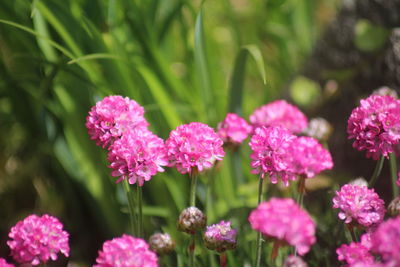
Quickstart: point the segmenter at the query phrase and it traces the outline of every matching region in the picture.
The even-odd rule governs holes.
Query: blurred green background
[[[336,87],[304,76],[303,71],[316,45],[341,8],[341,1],[323,0],[231,0],[209,1],[174,0],[103,1],[99,0],[14,0],[0,3],[0,256],[10,258],[6,242],[9,228],[19,220],[32,213],[48,213],[60,218],[71,235],[71,256],[68,261],[71,266],[91,266],[104,240],[129,232],[129,223],[124,192],[121,185],[116,185],[107,167],[106,152],[89,139],[84,123],[90,107],[106,95],[118,94],[132,98],[144,107],[152,131],[166,139],[170,131],[182,123],[200,121],[215,127],[225,116],[228,111],[235,111],[247,119],[254,109],[274,99],[285,97],[297,104],[309,115],[318,115],[327,99],[337,97]],[[250,173],[248,145],[244,144],[237,158],[229,152],[219,169],[201,176],[198,191],[199,205],[207,211],[209,225],[225,218],[231,220],[240,233],[238,249],[228,254],[229,267],[251,264],[254,254],[255,234],[246,222],[249,211],[256,206],[258,178]],[[186,266],[184,258],[188,237],[176,231],[176,220],[179,213],[188,203],[189,178],[169,168],[165,173],[159,174],[144,185],[146,238],[156,231],[168,231],[177,241],[178,251],[165,259],[172,266]],[[330,208],[331,181],[329,177],[320,177],[313,192],[306,197],[306,206],[319,225],[318,243],[306,257],[311,266],[335,266],[334,250],[344,239],[343,232],[334,212]],[[368,53],[381,49],[388,35],[386,30],[365,20],[357,22],[355,48]],[[199,266],[216,266],[216,255],[200,246],[197,251]],[[286,190],[269,185],[268,195],[289,196],[294,187]],[[338,71],[327,78],[350,79],[352,73]],[[67,260],[63,259],[49,266],[67,266]]]

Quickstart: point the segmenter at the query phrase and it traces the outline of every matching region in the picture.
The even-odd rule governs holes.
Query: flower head
[[[329,123],[328,121],[323,118],[318,117],[310,120],[307,127],[304,131],[304,133],[308,136],[313,137],[319,140],[324,140],[324,141],[328,140],[332,132],[332,127]]]
[[[179,217],[178,224],[178,229],[189,234],[195,234],[197,230],[203,229],[206,225],[206,221],[207,219],[203,212],[196,207],[188,207],[182,211]]]
[[[287,187],[290,180],[295,180],[296,176],[294,172],[290,150],[296,137],[284,128],[278,127],[260,127],[255,130],[255,134],[253,135],[249,144],[252,150],[251,159],[252,159],[251,166],[253,168],[252,173],[257,174],[264,178],[265,174],[269,174],[272,183],[277,183],[279,178]]]
[[[31,215],[23,220],[18,222],[15,226],[11,228],[9,235],[10,240],[7,243],[11,250],[11,255],[13,256],[14,260],[20,263],[29,263],[33,265],[37,265],[41,263],[45,263],[51,259],[53,261],[57,260],[57,254],[61,252],[63,254],[68,258],[70,249],[68,244],[69,234],[65,231],[63,231],[63,226],[58,219],[46,214],[40,217],[36,215]]]
[[[333,199],[333,208],[338,208],[341,210],[338,215],[340,219],[344,220],[347,223],[351,223],[367,227],[373,226],[382,222],[384,218],[385,210],[384,201],[375,193],[374,189],[369,189],[365,186],[359,186],[350,184],[346,184],[341,187],[340,191],[336,191],[336,195]]]
[[[1,258],[0,259],[0,267],[14,267],[14,265],[12,264],[7,263],[5,259]]]
[[[161,167],[168,164],[166,154],[166,149],[163,140],[155,135],[147,129],[136,129],[125,133],[121,138],[115,141],[109,151],[108,158],[110,163],[109,167],[113,169],[112,176],[119,177],[117,183],[125,179],[128,179],[129,184],[134,184],[137,182],[142,187],[145,181],[149,181],[157,172],[162,172],[165,170]]]
[[[236,246],[236,240],[237,230],[231,228],[231,222],[220,221],[220,223],[209,226],[207,226],[207,229],[204,235],[205,246],[209,249],[214,250],[221,253],[229,249],[234,249]]]
[[[175,130],[171,131],[170,135],[166,142],[167,152],[170,167],[175,166],[181,174],[189,173],[196,168],[200,172],[207,168],[211,168],[216,160],[222,160],[225,154],[222,147],[223,143],[222,139],[216,134],[214,130],[205,124],[197,122],[193,122],[185,125],[178,126]]]
[[[92,107],[86,120],[86,125],[91,139],[95,140],[97,145],[101,146],[104,148],[109,146],[125,132],[137,128],[147,128],[148,124],[144,117],[144,109],[137,103],[127,97],[123,98],[122,96],[109,96],[96,103],[96,105]]]
[[[309,251],[311,245],[316,242],[315,233],[316,225],[308,214],[302,209],[291,199],[286,199],[272,198],[270,201],[261,203],[256,209],[252,211],[249,217],[249,221],[253,229],[263,234],[268,239],[273,239],[294,246],[299,254],[303,255]]]
[[[267,126],[279,126],[284,127],[290,131],[294,133],[299,133],[303,131],[307,126],[307,119],[305,115],[296,107],[288,103],[284,100],[277,100],[256,109],[250,117],[250,120],[254,127]]]
[[[400,140],[400,101],[390,96],[371,95],[371,96],[360,101],[360,106],[353,110],[348,121],[347,133],[349,139],[354,139],[353,147],[360,151],[365,150],[367,157],[371,157],[376,160],[382,155],[387,157],[389,153],[394,152],[394,146],[398,144]]]
[[[100,251],[95,263],[94,267],[111,267],[109,266],[118,267],[158,267],[157,260],[158,260],[156,254],[149,249],[149,245],[142,239],[133,237],[125,234],[121,237],[112,239],[104,242],[102,250]]]
[[[293,255],[289,255],[285,260],[283,264],[283,267],[308,267],[307,263],[303,261],[303,259],[297,256]]]
[[[374,261],[374,257],[369,252],[368,248],[359,243],[352,242],[350,245],[344,244],[339,247],[336,251],[336,252],[338,256],[338,260],[343,261],[345,261],[348,265],[349,266],[356,263],[360,264],[363,263],[365,267],[366,266],[370,266]]]
[[[166,254],[172,252],[175,248],[175,243],[172,239],[170,235],[166,233],[154,233],[149,239],[150,249],[161,255],[162,254]]]
[[[333,163],[331,155],[317,140],[311,137],[297,137],[294,141],[292,145],[292,149],[293,165],[294,171],[298,174],[309,178],[313,177],[322,171],[333,167]]]
[[[239,144],[243,142],[252,131],[252,126],[246,122],[247,121],[234,113],[228,113],[226,117],[222,122],[218,124],[218,133],[224,143],[228,143]]]
[[[371,250],[376,253],[380,254],[382,258],[383,262],[388,263],[386,262],[397,263],[393,265],[387,265],[390,266],[400,266],[400,241],[399,243],[400,237],[400,216],[393,219],[390,219],[385,222],[381,223],[371,237],[372,246]]]

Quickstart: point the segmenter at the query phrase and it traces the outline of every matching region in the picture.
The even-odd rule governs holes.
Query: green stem
[[[369,187],[373,187],[375,184],[381,172],[383,166],[384,160],[384,156],[382,155],[378,161],[373,173],[372,177],[371,178],[369,183]]]
[[[131,231],[134,236],[136,236],[137,232],[136,230],[137,225],[137,221],[135,207],[135,202],[134,198],[133,193],[131,190],[129,183],[127,179],[124,179],[123,183],[124,185],[124,189],[126,193],[128,202],[129,218],[130,216]]]
[[[195,266],[194,264],[194,260],[195,256],[194,258],[195,244],[195,234],[192,234],[191,237],[189,248],[189,267],[193,267]]]
[[[358,242],[358,239],[356,234],[354,230],[354,227],[348,224],[347,223],[347,228],[349,231],[351,235],[352,241],[354,242]]]
[[[143,223],[142,202],[142,188],[137,182],[137,194],[138,212],[138,237],[143,237]]]
[[[259,231],[257,235],[256,246],[256,258],[255,262],[256,262],[255,266],[258,267],[260,266],[261,260],[262,241],[260,232]],[[258,198],[258,204],[260,204],[262,200],[263,183],[264,179],[260,177],[259,179]]]
[[[399,194],[399,189],[396,182],[397,182],[397,160],[395,154],[392,152],[389,157],[390,163],[391,180],[392,184],[393,199],[396,198]]]
[[[191,180],[190,191],[190,206],[195,207],[196,205],[196,189],[197,179],[198,175],[197,175],[196,171],[193,171],[190,175]]]
[[[305,179],[307,178],[301,177],[300,178],[298,189],[298,191],[297,202],[300,207],[303,207],[303,202],[305,191]]]

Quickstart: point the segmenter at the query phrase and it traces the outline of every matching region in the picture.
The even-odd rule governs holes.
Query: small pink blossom
[[[218,124],[218,133],[221,138],[225,143],[229,143],[238,144],[242,143],[252,131],[251,125],[246,122],[247,121],[234,113],[228,113],[226,117],[222,122]]]
[[[220,223],[209,226],[207,226],[207,230],[204,234],[204,239],[206,247],[212,250],[215,250],[219,252],[223,252],[228,249],[234,249],[236,246],[236,240],[237,230],[231,228],[231,222],[220,221]]]
[[[400,101],[390,96],[371,95],[371,96],[360,101],[360,106],[353,110],[348,121],[347,133],[349,139],[354,139],[353,147],[360,151],[365,150],[367,157],[371,157],[376,160],[382,155],[388,158],[388,154],[395,151],[395,146],[400,142]]]
[[[129,184],[135,184],[137,181],[140,186],[143,186],[144,181],[148,181],[158,172],[162,172],[165,170],[161,167],[168,164],[165,145],[163,140],[146,129],[137,129],[125,133],[120,139],[116,140],[110,149],[108,156],[108,159],[110,163],[109,167],[113,169],[112,176],[120,178],[116,181],[118,183],[125,179],[128,179]]]
[[[294,133],[300,133],[306,129],[308,123],[307,118],[297,107],[288,103],[284,100],[277,100],[260,107],[255,110],[251,116],[250,115],[250,120],[254,127],[267,126],[279,126],[284,127],[290,131]]]
[[[249,144],[252,150],[251,158],[252,160],[251,165],[253,174],[258,174],[264,179],[265,174],[269,174],[271,183],[276,184],[280,178],[286,187],[289,185],[289,180],[296,180],[295,171],[293,167],[291,150],[296,137],[283,127],[260,127],[255,130],[255,134],[253,135]]]
[[[366,247],[359,243],[352,242],[350,245],[344,244],[339,247],[336,251],[336,252],[338,256],[338,260],[343,261],[344,261],[348,264],[345,266],[351,266],[356,263],[359,264],[363,263],[365,265],[363,266],[368,266],[374,262],[374,258],[370,253],[367,247]]]
[[[14,267],[14,265],[12,264],[7,263],[5,259],[4,258],[0,258],[0,267]]]
[[[170,167],[175,166],[181,174],[189,173],[195,169],[201,172],[202,171],[213,166],[216,160],[222,160],[225,154],[222,147],[223,143],[222,139],[218,136],[212,128],[205,124],[197,122],[193,122],[185,125],[178,126],[175,130],[171,131],[170,135],[166,142],[167,152]]]
[[[86,120],[86,126],[91,139],[95,140],[97,145],[104,147],[102,148],[108,147],[117,139],[121,137],[124,132],[139,128],[147,128],[148,124],[144,117],[144,109],[137,103],[127,97],[124,98],[118,95],[116,96],[109,96],[96,103],[96,105],[92,107]]]
[[[400,216],[386,221],[381,223],[376,230],[371,236],[372,247],[371,250],[377,254],[381,255],[383,262],[387,264],[387,266],[400,266],[400,241]]]
[[[341,191],[336,191],[336,195],[333,199],[333,208],[339,208],[340,210],[338,217],[348,223],[358,224],[365,227],[370,227],[380,223],[383,221],[385,212],[386,212],[383,200],[379,198],[378,194],[375,193],[374,189],[369,189],[365,186],[360,186],[349,184],[344,184],[340,190]]]
[[[266,202],[262,202],[256,209],[252,211],[249,217],[249,221],[253,229],[263,234],[267,239],[270,238],[285,242],[290,245],[294,246],[299,254],[303,255],[309,251],[311,245],[315,243],[316,239],[315,237],[316,225],[306,211],[302,209],[291,199],[285,199],[273,198]]]
[[[293,167],[295,172],[300,175],[309,178],[313,177],[319,173],[324,170],[330,169],[333,167],[333,163],[332,158],[330,152],[323,147],[317,140],[311,137],[299,137],[294,140],[292,145]]]
[[[158,261],[156,254],[149,249],[149,245],[142,239],[133,237],[125,234],[121,237],[117,238],[104,242],[102,250],[100,251],[95,263],[94,267],[158,267],[157,261]]]
[[[70,249],[68,244],[69,234],[65,231],[63,231],[63,226],[58,219],[46,214],[41,217],[34,215],[29,216],[23,220],[18,222],[15,226],[11,228],[9,235],[10,240],[7,243],[11,250],[11,255],[13,256],[14,260],[22,264],[25,263],[29,263],[33,265],[38,265],[41,263],[45,263],[50,260],[56,261],[58,257],[57,254],[61,252],[63,254],[68,258]]]

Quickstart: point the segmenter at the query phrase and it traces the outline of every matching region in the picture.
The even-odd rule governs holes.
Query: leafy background
[[[127,204],[121,185],[116,185],[107,166],[106,153],[90,140],[84,125],[88,111],[95,102],[108,95],[118,94],[132,98],[145,107],[146,117],[155,133],[164,138],[178,125],[199,120],[215,128],[230,110],[248,118],[255,108],[275,99],[284,97],[297,104],[308,114],[316,115],[330,92],[323,84],[301,75],[302,69],[327,25],[332,22],[341,6],[340,1],[324,0],[232,0],[210,1],[170,0],[109,1],[93,0],[16,0],[1,2],[0,7],[0,244],[0,256],[8,258],[9,252],[6,243],[9,228],[19,220],[32,213],[49,213],[60,218],[71,235],[71,256],[68,261],[71,266],[91,266],[103,241],[129,231]],[[228,253],[229,266],[241,266],[252,263],[255,249],[255,234],[247,224],[247,216],[256,203],[258,178],[250,173],[249,148],[245,143],[238,153],[228,152],[221,166],[201,176],[197,195],[199,204],[206,211],[209,223],[215,223],[222,219],[230,219],[240,232],[237,250]],[[162,260],[171,266],[185,266],[185,251],[189,237],[176,231],[176,218],[188,202],[189,179],[171,168],[144,185],[146,238],[155,231],[167,231],[177,240],[177,252]],[[336,170],[315,179],[305,200],[306,207],[318,223],[318,243],[306,257],[311,266],[337,266],[334,249],[347,240],[331,206],[332,192],[345,175]],[[369,52],[383,45],[378,42],[387,38],[387,32],[365,20],[357,25],[356,46]],[[199,246],[197,259],[200,266],[217,266],[217,255]],[[290,196],[296,186],[287,189],[268,185],[267,196]],[[66,266],[68,259],[64,259],[50,266]],[[282,250],[281,259],[291,250]]]

